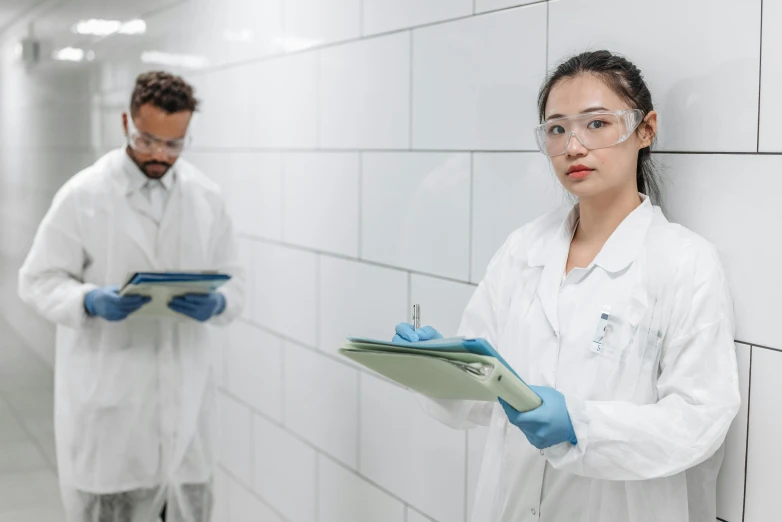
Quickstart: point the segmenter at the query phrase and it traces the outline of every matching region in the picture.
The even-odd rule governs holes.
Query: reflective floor
[[[61,522],[65,519],[61,508],[56,475],[53,421],[53,377],[51,369],[26,348],[6,323],[0,320],[0,522]]]

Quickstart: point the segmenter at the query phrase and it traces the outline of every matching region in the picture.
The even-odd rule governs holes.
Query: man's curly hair
[[[142,105],[151,104],[169,114],[185,111],[194,112],[198,109],[199,102],[194,96],[193,87],[180,77],[161,71],[152,71],[141,74],[137,79],[132,95],[130,105],[131,115],[135,116]]]

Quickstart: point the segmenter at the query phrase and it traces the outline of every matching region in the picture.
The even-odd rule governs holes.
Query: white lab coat
[[[578,215],[578,207],[552,212],[514,232],[495,256],[464,314],[459,335],[487,338],[529,384],[554,387],[563,393],[579,444],[562,443],[541,452],[528,443],[522,432],[510,423],[499,404],[422,399],[426,412],[454,428],[469,428],[479,424],[490,426],[471,519],[475,522],[713,522],[716,517],[716,482],[723,455],[723,441],[740,404],[731,300],[724,272],[714,248],[700,237],[678,225],[669,223],[658,208],[645,201],[623,221],[588,268],[573,270],[563,282],[567,258]],[[609,310],[609,328],[599,353],[592,342],[603,310]]]
[[[239,263],[234,232],[218,188],[189,163],[180,159],[173,167],[176,177],[159,228],[150,236],[149,224],[137,214],[138,197],[129,170],[135,168],[124,150],[114,150],[69,180],[58,192],[37,233],[30,253],[19,273],[19,293],[24,300],[57,325],[55,379],[55,417],[58,469],[68,521],[84,521],[85,499],[93,495],[132,491],[153,491],[156,497],[148,509],[158,512],[164,501],[168,501],[169,513],[180,511],[183,484],[210,484],[215,463],[216,423],[216,395],[213,370],[214,350],[222,350],[213,325],[226,325],[241,313],[244,298],[243,273]],[[207,324],[186,320],[181,322],[133,317],[115,324],[85,314],[84,295],[97,287],[122,284],[133,271],[211,269],[231,274],[234,279],[222,288],[227,304],[225,311]],[[156,514],[139,514],[137,520],[155,520]]]

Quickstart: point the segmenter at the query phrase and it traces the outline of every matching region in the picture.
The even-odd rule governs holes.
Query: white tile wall
[[[486,12],[518,6],[540,2],[540,0],[475,0],[476,13]]]
[[[270,417],[282,421],[283,393],[283,341],[252,324],[242,321],[237,321],[230,328],[230,342],[225,354],[227,361],[227,388],[232,394]]]
[[[405,148],[409,147],[410,95],[410,35],[405,33],[400,33],[327,49],[321,52],[320,143],[321,147],[338,149],[347,148]]]
[[[225,395],[221,395],[219,403],[220,433],[220,457],[223,464],[229,472],[247,484],[251,484],[252,463],[250,458],[251,448],[254,443],[251,439],[251,432],[252,414],[248,408],[234,399]]]
[[[488,436],[488,427],[479,427],[468,431],[468,438],[467,473],[467,512],[471,514],[473,506],[484,452]]]
[[[748,432],[749,442],[747,456],[746,507],[744,522],[758,522],[770,520],[782,511],[782,498],[779,493],[778,485],[782,479],[782,448],[778,443],[782,436],[782,421],[780,417],[778,400],[782,393],[782,380],[778,379],[782,371],[782,352],[758,348],[753,348],[752,359],[751,406]]]
[[[315,519],[316,503],[317,457],[315,451],[284,430],[260,417],[254,418],[254,471],[255,475],[254,488],[257,493],[291,522],[310,522]]]
[[[394,325],[406,318],[408,305],[408,276],[403,272],[345,260],[321,257],[320,294],[320,307],[321,329],[319,348],[325,351],[335,353],[344,343],[346,337],[353,336],[389,339],[394,336]]]
[[[782,156],[688,155],[663,155],[662,160],[666,170],[665,199],[670,218],[702,235],[717,246],[731,283],[737,321],[737,340],[769,346],[782,346],[782,333],[774,324],[773,311],[779,310],[776,288],[782,288],[782,273],[777,269],[782,263],[782,244],[769,240],[763,231],[776,229],[781,220],[776,209],[778,193],[782,190],[782,177],[775,174],[782,169]],[[747,233],[748,227],[759,233]]]
[[[312,346],[316,344],[318,327],[318,258],[316,254],[264,243],[257,243],[254,254],[254,321],[283,335]]]
[[[238,233],[277,240],[281,239],[282,219],[282,162],[281,155],[277,153],[245,153],[237,152],[229,154],[209,153],[196,153],[193,161],[200,168],[209,173],[213,180],[220,185],[228,208]]]
[[[363,0],[363,35],[368,35],[412,27],[464,16],[472,14],[473,2],[471,0]]]
[[[782,82],[778,31],[782,8],[778,0],[762,2],[762,54],[761,48],[761,0],[633,3],[616,0],[397,0],[187,0],[146,14],[149,31],[143,38],[112,37],[91,42],[100,61],[91,65],[43,63],[27,73],[10,61],[9,47],[26,29],[26,22],[0,36],[0,209],[5,227],[0,242],[0,291],[14,295],[17,269],[55,190],[78,169],[124,141],[119,124],[136,73],[158,66],[139,62],[142,51],[154,50],[204,59],[206,68],[172,67],[193,82],[204,105],[194,124],[193,161],[221,186],[242,237],[240,245],[249,276],[246,320],[231,328],[228,348],[214,359],[223,387],[219,521],[405,520],[409,522],[468,520],[486,432],[456,433],[425,418],[403,390],[339,362],[334,352],[349,333],[389,339],[397,322],[408,319],[410,303],[422,303],[424,322],[451,334],[487,262],[511,231],[564,201],[545,158],[533,152],[537,89],[546,69],[569,53],[604,46],[625,53],[643,69],[661,116],[660,148],[680,152],[745,152],[749,155],[667,154],[658,157],[665,168],[669,215],[718,245],[735,294],[739,340],[782,349],[782,337],[772,328],[782,255],[772,236],[782,225],[777,210],[779,157],[751,154],[782,150],[775,122],[782,109],[775,93]],[[744,479],[742,441],[749,437],[746,520],[773,520],[781,508],[772,485],[779,482],[777,383],[778,352],[754,347],[751,407],[746,401],[730,433],[719,488],[720,516],[729,522],[741,521]],[[68,32],[73,21],[88,12],[90,16],[135,13],[163,4],[73,0],[58,7],[59,33],[43,22],[35,25],[41,38],[87,45]],[[53,361],[53,330],[15,299],[1,299],[0,312],[46,360]],[[744,397],[748,397],[748,347],[737,346]],[[291,373],[296,366],[309,378],[304,382]],[[0,509],[14,500],[0,493]]]
[[[546,38],[546,4],[540,4],[503,13],[491,14],[417,30],[413,33],[413,147],[426,149],[531,150],[536,149],[532,129],[537,122],[535,102],[538,87],[545,74]]]
[[[472,243],[472,266],[471,281],[478,282],[484,277],[487,265],[497,250],[503,245],[510,233],[538,217],[570,201],[567,194],[557,180],[546,157],[538,153],[492,153],[474,155]]]
[[[736,347],[742,403],[739,411],[732,425],[725,442],[725,455],[719,477],[717,499],[717,515],[725,521],[741,521],[743,516],[747,431],[748,425],[749,387],[750,379],[751,347],[746,345],[737,343]]]
[[[408,501],[418,509],[438,520],[461,520],[464,516],[464,503],[453,500],[463,498],[465,483],[465,454],[466,444],[465,433],[452,430],[427,417],[419,408],[412,394],[401,388],[366,374],[361,374],[361,389],[360,471],[376,483]]]
[[[286,242],[310,248],[353,257],[358,257],[359,167],[359,155],[352,153],[328,153],[324,154],[289,154],[284,157],[283,222],[283,236]]]
[[[241,522],[247,522],[248,518],[248,514],[252,514],[252,520],[262,522],[285,522],[283,518],[276,513],[243,485],[228,478],[226,486],[227,490],[226,496],[230,511],[227,515],[219,513],[215,513],[215,517],[218,521]],[[227,518],[216,518],[221,515]]]
[[[362,258],[386,264],[463,280],[468,277],[470,238],[463,232],[469,228],[470,212],[470,200],[471,158],[468,154],[390,153],[362,154],[362,190],[361,194],[362,218]]]
[[[358,371],[340,362],[335,361],[313,350],[286,343],[285,350],[285,423],[287,427],[309,441],[320,449],[354,469],[357,467],[358,409]]]
[[[313,148],[318,146],[319,82],[319,62],[317,53],[304,53],[249,65],[247,83],[251,94],[247,105],[241,110],[250,117],[249,136],[252,146],[270,148]]]
[[[319,457],[319,480],[320,488],[318,513],[320,522],[368,521],[377,522],[404,522],[404,515],[405,506],[398,500],[369,483],[354,472],[346,469],[327,458]]]
[[[332,42],[357,38],[360,34],[360,26],[361,0],[286,0],[285,5],[285,19],[287,43],[287,49],[293,50],[326,44]]]
[[[782,2],[771,0],[763,3],[762,73],[761,78],[760,105],[759,148],[760,152],[782,152],[782,130],[777,123],[782,116],[782,100],[778,94],[782,86],[782,33],[776,29],[782,24]]]
[[[675,0],[662,0],[651,3],[639,3],[620,0],[554,0],[550,2],[548,59],[551,66],[578,52],[606,48],[626,55],[641,69],[648,81],[660,118],[659,149],[679,151],[756,151],[757,141],[760,46],[760,0],[737,2],[720,1],[717,8],[712,0],[691,0],[684,5]],[[665,28],[653,45],[638,34]],[[608,30],[584,30],[585,27],[612,27]],[[697,132],[693,128],[693,122],[697,122]]]

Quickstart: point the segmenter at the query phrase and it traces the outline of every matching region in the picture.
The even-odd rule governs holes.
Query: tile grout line
[[[414,270],[382,263],[366,259],[355,258],[342,254],[324,251],[304,246],[268,238],[244,234],[239,234],[239,238],[259,243],[281,247],[288,248],[295,251],[308,253],[328,258],[335,259],[397,271],[449,282],[475,287],[477,284],[468,280],[464,280],[446,276]]]
[[[414,147],[413,133],[414,133],[414,62],[414,31],[410,29],[409,34],[409,97],[408,130],[409,134],[408,139],[409,149],[412,151]]]
[[[470,153],[470,176],[469,199],[469,205],[468,218],[469,222],[468,231],[468,267],[467,280],[470,281],[473,279],[473,266],[474,250],[473,246],[474,236],[474,202],[475,198],[474,194],[475,190],[475,176],[474,153]]]
[[[760,23],[759,70],[758,93],[758,115],[757,138],[756,148],[757,152],[760,152],[760,137],[762,112],[761,111],[762,83],[763,55],[763,13],[764,7],[763,0],[760,1]]]
[[[27,436],[29,441],[36,449],[39,455],[47,466],[47,471],[52,471],[57,475],[57,468],[56,461],[52,463],[44,450],[41,444],[28,427],[14,405],[6,398],[0,395],[0,401],[4,401],[6,403],[11,414]],[[53,402],[54,397],[52,397]]]
[[[752,373],[754,348],[750,345],[750,359],[748,383],[747,402],[747,432],[745,442],[745,451],[744,484],[742,508],[742,521],[746,515],[746,501],[747,485],[748,467],[749,445],[750,429],[751,399],[752,387],[751,389],[752,379]]]
[[[282,512],[278,510],[275,506],[261,495],[253,488],[246,484],[238,477],[226,466],[222,463],[218,463],[218,468],[230,478],[233,483],[232,485],[238,485],[249,494],[258,500],[263,504],[282,520],[285,522],[290,522],[288,518],[284,516]]]

